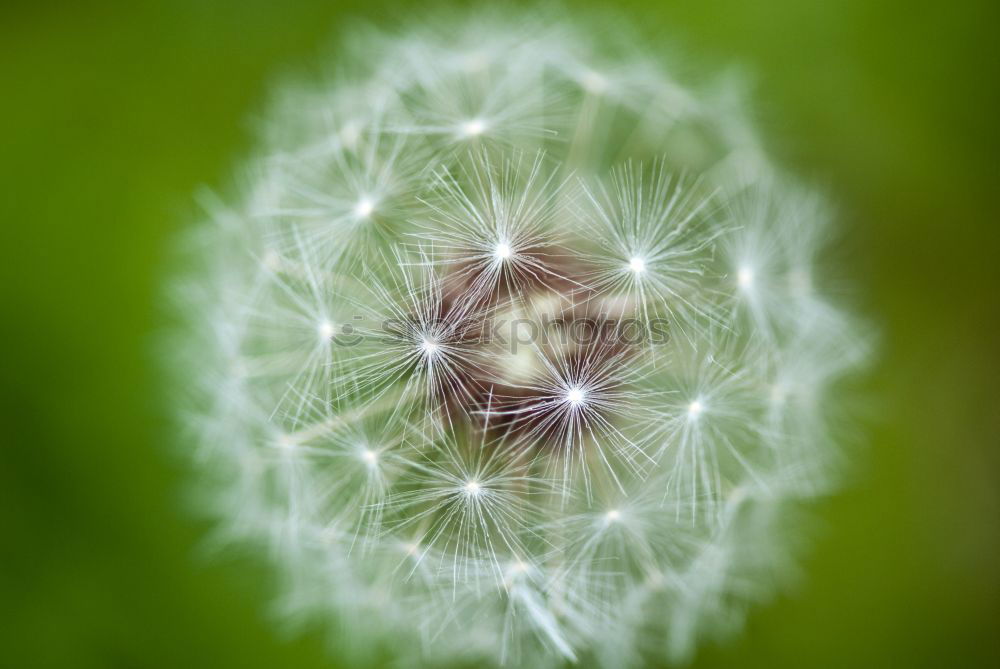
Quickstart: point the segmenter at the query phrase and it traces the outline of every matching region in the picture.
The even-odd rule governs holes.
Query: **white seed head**
[[[270,113],[242,201],[218,207],[197,234],[198,263],[177,294],[189,326],[170,364],[191,403],[180,410],[201,467],[221,533],[274,555],[285,610],[345,626],[352,648],[389,653],[399,666],[501,666],[552,669],[576,662],[608,669],[688,661],[701,639],[730,630],[791,566],[794,508],[834,486],[839,413],[832,384],[864,363],[866,347],[856,322],[825,297],[812,272],[830,217],[821,198],[773,163],[743,112],[740,86],[710,93],[685,84],[651,44],[622,49],[625,41],[535,11],[510,21],[493,11],[350,40],[336,65],[353,77],[289,88]],[[362,667],[375,656],[360,651],[344,661]]]

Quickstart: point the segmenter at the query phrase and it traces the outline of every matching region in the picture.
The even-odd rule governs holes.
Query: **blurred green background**
[[[266,617],[267,572],[249,561],[218,562],[198,557],[206,527],[184,508],[185,471],[166,449],[170,437],[153,343],[164,321],[161,289],[173,237],[199,215],[191,197],[200,184],[223,188],[252,144],[251,120],[276,75],[314,65],[336,26],[352,14],[379,20],[399,14],[398,6],[376,2],[229,1],[8,3],[0,11],[0,293],[3,309],[0,500],[0,665],[7,667],[335,667],[318,632],[283,637]],[[797,592],[753,612],[745,634],[730,644],[707,647],[696,660],[699,667],[1000,667],[1000,315],[998,311],[1000,216],[998,2],[700,0],[688,3],[616,2],[652,34],[668,34],[711,63],[745,65],[758,76],[756,93],[774,148],[787,163],[823,182],[842,206],[846,235],[837,253],[855,289],[853,301],[881,330],[880,357],[871,377],[870,445],[845,492],[821,505],[824,528],[805,564],[807,577]]]

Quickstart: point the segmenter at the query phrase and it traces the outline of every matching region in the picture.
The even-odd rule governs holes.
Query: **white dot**
[[[369,449],[364,449],[362,453],[362,458],[368,465],[372,466],[376,464],[378,458],[377,453]]]
[[[488,63],[488,59],[487,55],[479,51],[475,51],[468,54],[464,57],[464,67],[469,71],[475,71],[483,69]]]
[[[608,511],[605,515],[606,520],[610,523],[610,522],[614,522],[620,519],[621,515],[620,511],[616,509],[613,509]]]
[[[373,213],[375,206],[374,202],[368,198],[361,198],[356,205],[354,209],[355,215],[359,218],[366,218]]]
[[[464,487],[465,490],[468,495],[473,496],[478,495],[481,490],[481,486],[478,482],[473,480],[466,483]]]
[[[509,258],[512,254],[511,248],[509,244],[505,242],[500,242],[496,247],[494,253],[495,257],[501,260],[505,260]]]
[[[431,339],[424,338],[420,346],[421,351],[428,357],[435,355],[439,350],[439,345]]]
[[[586,71],[581,78],[581,84],[585,90],[593,94],[599,94],[605,91],[607,87],[607,81],[604,76],[597,72],[593,71]]]
[[[566,401],[571,405],[575,407],[579,406],[585,401],[585,391],[575,386],[569,389],[566,394]]]
[[[277,251],[270,249],[264,254],[263,261],[263,265],[268,269],[274,271],[278,270],[281,265],[281,258]]]
[[[746,288],[752,285],[754,278],[754,273],[752,269],[744,267],[739,269],[737,275],[737,279],[739,286]]]
[[[704,406],[700,400],[695,400],[690,403],[688,407],[688,413],[690,417],[696,417],[701,414],[704,410]]]
[[[665,580],[663,574],[659,572],[654,572],[649,575],[646,582],[648,587],[653,590],[661,590],[665,584]]]
[[[318,325],[317,331],[320,338],[323,341],[331,339],[335,333],[335,325],[329,321],[324,320]]]
[[[645,262],[642,258],[638,257],[632,257],[629,262],[629,267],[634,273],[638,274],[644,272],[646,268]]]
[[[483,133],[486,129],[486,123],[480,119],[471,119],[461,124],[461,133],[466,136],[477,136]]]
[[[360,124],[356,121],[351,120],[347,122],[340,130],[339,133],[341,140],[348,148],[354,148],[360,138],[361,131]]]

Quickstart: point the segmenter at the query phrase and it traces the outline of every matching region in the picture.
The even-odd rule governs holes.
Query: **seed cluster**
[[[687,87],[622,27],[569,26],[564,18],[533,13],[518,20],[483,14],[394,33],[356,30],[339,61],[347,72],[327,82],[287,87],[275,103],[240,202],[210,205],[211,220],[192,236],[199,265],[178,288],[190,326],[178,353],[191,399],[184,415],[207,475],[208,501],[227,541],[264,547],[279,568],[283,604],[291,616],[316,616],[346,628],[343,652],[363,664],[390,653],[398,664],[470,662],[526,667],[585,661],[613,668],[688,657],[699,638],[737,628],[746,604],[763,599],[790,565],[797,503],[828,490],[838,463],[833,385],[865,358],[857,325],[822,295],[818,260],[829,217],[823,200],[776,169],[762,150],[731,79]]]

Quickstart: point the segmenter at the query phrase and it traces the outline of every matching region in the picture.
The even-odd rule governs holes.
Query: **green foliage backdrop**
[[[0,292],[5,343],[0,388],[0,665],[14,667],[335,667],[318,632],[285,639],[266,616],[267,573],[251,562],[208,560],[198,553],[206,527],[185,508],[183,465],[169,455],[170,434],[154,339],[165,323],[161,292],[172,238],[199,214],[191,196],[202,183],[225,189],[238,159],[252,147],[252,117],[276,75],[313,65],[338,24],[352,15],[381,20],[400,14],[398,3],[181,1],[169,2],[12,2],[0,9]],[[823,522],[798,592],[752,614],[747,632],[732,644],[704,649],[695,664],[706,667],[999,666],[1000,444],[998,313],[998,88],[997,4],[988,0],[951,3],[851,0],[841,2],[704,0],[690,3],[615,2],[650,32],[675,38],[701,61],[744,64],[757,78],[756,97],[771,144],[787,163],[822,181],[842,207],[845,235],[836,252],[852,291],[846,296],[881,329],[879,360],[867,385],[868,449],[846,490],[821,508]]]

